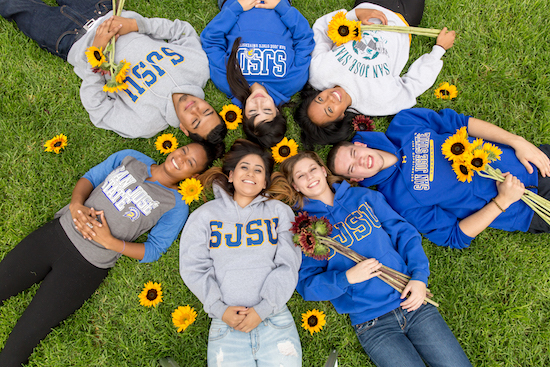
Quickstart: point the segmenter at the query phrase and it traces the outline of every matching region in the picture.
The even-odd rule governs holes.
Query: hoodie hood
[[[383,132],[357,132],[353,138],[351,143],[358,142],[366,144],[370,148],[385,151],[393,154],[399,157],[398,151],[391,141],[387,137]],[[372,177],[364,179],[360,182],[361,186],[368,187],[380,184],[385,181],[394,174],[397,169],[397,164],[394,164],[378,173]]]

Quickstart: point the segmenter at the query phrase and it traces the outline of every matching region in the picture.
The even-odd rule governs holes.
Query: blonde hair
[[[301,209],[304,205],[304,200],[305,196],[302,193],[295,190],[293,184],[293,171],[296,164],[303,159],[309,158],[315,161],[319,166],[324,167],[327,173],[327,181],[330,187],[335,183],[339,183],[344,180],[342,177],[334,175],[332,173],[326,166],[318,154],[312,151],[303,151],[294,156],[286,159],[280,166],[280,171],[287,181],[290,189],[284,198],[278,199],[286,202],[292,206],[296,206]]]

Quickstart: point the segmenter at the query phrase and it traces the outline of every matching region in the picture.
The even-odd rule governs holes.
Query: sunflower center
[[[232,111],[228,111],[225,116],[226,120],[226,121],[230,122],[234,122],[237,118],[237,116],[236,112]]]
[[[463,143],[457,142],[458,143],[454,143],[451,147],[451,153],[455,155],[459,155],[465,152],[465,147]]]
[[[146,297],[149,301],[152,301],[156,299],[157,297],[157,290],[155,289],[151,289],[149,290],[148,291]]]
[[[318,318],[316,316],[312,315],[308,318],[307,322],[310,327],[315,327],[318,323]]]
[[[475,167],[479,168],[483,166],[483,159],[479,158],[474,158],[473,160],[472,158],[471,164]]]
[[[310,236],[306,236],[306,238],[305,239],[308,246],[309,247],[313,247],[315,245],[315,241]]]
[[[282,157],[288,157],[290,155],[291,151],[290,147],[286,146],[281,146],[278,151],[279,155]]]
[[[162,143],[162,147],[165,149],[170,149],[172,146],[172,142],[168,140],[167,140]]]
[[[101,58],[101,53],[97,50],[95,50],[93,54],[96,59],[96,60],[100,61],[102,57]]]
[[[442,90],[440,90],[440,95],[445,96],[449,96],[450,94],[450,92],[448,90],[444,89]]]
[[[54,145],[54,147],[60,147],[62,145],[61,141],[57,141]]]
[[[338,34],[343,37],[344,37],[348,36],[350,32],[349,27],[345,25],[341,25],[338,29]]]
[[[459,168],[462,174],[466,175],[468,174],[468,170],[466,166],[462,165],[460,165]]]
[[[368,129],[368,128],[367,124],[366,124],[362,122],[360,123],[358,123],[357,126],[359,131],[367,131]]]

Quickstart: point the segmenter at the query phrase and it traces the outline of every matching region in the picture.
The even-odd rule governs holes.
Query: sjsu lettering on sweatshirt
[[[153,200],[145,190],[141,186],[137,186],[134,190],[126,190],[126,188],[136,182],[136,180],[126,169],[124,165],[122,165],[111,172],[106,178],[102,186],[102,191],[105,195],[113,204],[118,211],[122,211],[128,203],[133,203],[140,212],[147,216],[156,208],[161,204],[157,201]]]
[[[434,172],[434,145],[433,140],[430,139],[430,132],[424,133],[415,133],[415,137],[412,143],[412,163],[411,180],[413,183],[413,189],[417,191],[430,190],[430,184],[433,180]]]
[[[373,209],[366,203],[362,203],[358,209],[347,216],[344,221],[339,222],[332,226],[340,233],[332,237],[346,247],[352,246],[356,241],[360,241],[372,233],[373,228],[380,228],[381,226],[379,219],[375,216]],[[331,250],[332,255],[328,258],[334,257],[334,252]]]
[[[273,75],[277,77],[282,77],[286,75],[287,67],[286,63],[287,57],[286,48],[284,45],[272,44],[265,44],[243,43],[239,46],[238,54],[238,58],[241,69],[244,76],[262,76]]]
[[[350,73],[367,78],[377,78],[386,76],[391,74],[388,63],[382,59],[380,63],[373,61],[383,55],[387,57],[388,53],[385,47],[386,41],[376,32],[363,32],[363,37],[361,41],[352,41],[352,51],[345,47],[350,44],[344,44],[331,50],[337,61],[343,66],[347,66]]]
[[[244,244],[247,246],[261,246],[267,239],[272,246],[277,244],[278,237],[277,230],[279,218],[275,217],[270,219],[257,219],[249,221],[245,224],[241,223],[236,223],[226,224],[226,228],[224,228],[224,222],[215,220],[210,221],[211,234],[209,247],[212,249],[219,248],[222,244],[231,248],[236,248]]]
[[[184,56],[181,55],[167,47],[162,47],[158,50],[151,51],[145,58],[145,60],[141,60],[136,64],[131,66],[130,70],[125,80],[128,85],[128,88],[124,90],[134,103],[158,81],[166,75],[166,71],[157,63],[166,57],[174,67],[176,66],[185,60]]]

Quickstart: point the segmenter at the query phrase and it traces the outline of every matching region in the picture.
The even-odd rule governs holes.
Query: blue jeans
[[[458,342],[438,311],[433,305],[427,304],[412,312],[408,312],[400,307],[378,318],[354,326],[357,335],[362,346],[373,362],[378,366],[425,367],[425,363],[432,367],[444,366],[451,367],[472,366]]]
[[[69,51],[76,39],[77,35],[81,35],[86,32],[82,29],[88,20],[95,19],[108,13],[112,7],[112,0],[57,0],[58,6],[49,6],[39,0],[0,0],[0,15],[6,19],[15,21],[21,31],[27,36],[37,42],[40,47],[61,58],[66,60]]]
[[[238,367],[257,366],[290,367],[301,366],[302,354],[300,341],[294,320],[286,305],[282,311],[265,319],[253,330],[249,333],[238,331],[230,327],[220,319],[213,319],[210,327],[207,356],[209,367]]]

